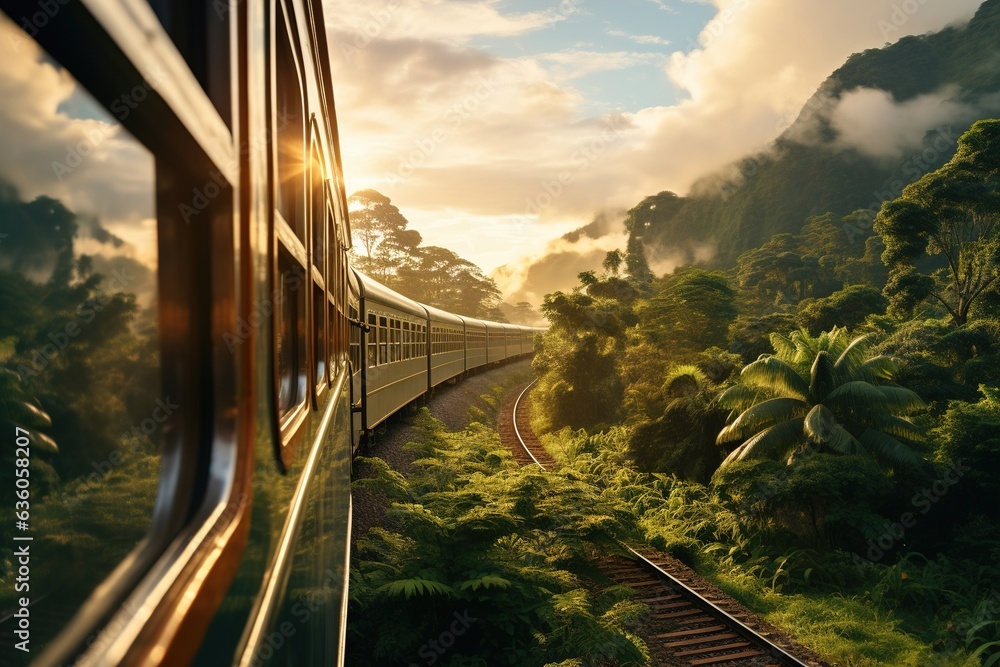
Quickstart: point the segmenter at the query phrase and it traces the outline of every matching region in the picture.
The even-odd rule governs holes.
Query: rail
[[[783,667],[815,667],[815,665],[805,662],[765,637],[679,579],[650,558],[628,544],[619,543],[638,560],[637,565],[649,570],[688,600],[723,623],[726,627],[691,629],[657,635],[658,639],[675,640],[664,642],[664,646],[674,649],[674,658],[689,658],[690,665],[733,664],[738,660],[759,658],[762,654],[751,650],[713,656],[709,655],[731,649],[738,650],[746,644],[718,644],[735,633],[761,649],[772,658],[781,662]],[[527,443],[518,426],[518,409],[525,395],[537,381],[537,378],[527,385],[519,394],[514,403],[511,416],[517,443],[541,470],[547,470]],[[676,612],[664,615],[680,617],[694,612]],[[678,603],[671,603],[668,607],[676,608]],[[668,598],[651,598],[655,600],[665,600]]]

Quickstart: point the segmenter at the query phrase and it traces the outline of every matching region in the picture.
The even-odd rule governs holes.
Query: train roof
[[[464,326],[464,321],[462,317],[435,307],[422,304],[428,315],[429,319],[433,322],[441,322],[460,326]]]
[[[423,306],[414,300],[410,299],[379,283],[356,269],[351,269],[356,275],[360,285],[362,298],[384,305],[390,306],[418,317],[427,319],[427,313]]]

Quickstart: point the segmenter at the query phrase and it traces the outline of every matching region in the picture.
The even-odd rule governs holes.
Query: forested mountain
[[[858,209],[878,209],[883,201],[895,199],[906,185],[947,162],[954,153],[956,141],[977,119],[1000,115],[1000,0],[987,0],[969,24],[928,35],[905,37],[893,45],[854,54],[820,86],[793,124],[768,148],[696,183],[686,198],[665,191],[648,198],[632,209],[627,226],[633,238],[640,237],[654,259],[659,252],[687,248],[695,259],[710,244],[720,265],[731,265],[739,253],[762,244],[777,233],[798,233],[809,217],[830,212],[842,217]]]

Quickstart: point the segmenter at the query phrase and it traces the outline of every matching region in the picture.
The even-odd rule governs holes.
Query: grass
[[[901,621],[895,614],[879,610],[868,600],[861,597],[836,594],[805,593],[789,595],[772,592],[762,580],[751,575],[716,570],[700,572],[710,581],[766,620],[785,631],[799,642],[826,657],[831,664],[847,667],[978,667],[978,660],[965,657],[964,653],[949,655],[934,652],[930,646],[899,628]]]

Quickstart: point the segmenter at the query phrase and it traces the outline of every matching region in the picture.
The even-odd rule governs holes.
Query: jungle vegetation
[[[609,257],[602,274],[586,273],[572,292],[548,294],[542,307],[552,326],[539,340],[535,425],[556,452],[587,444],[599,456],[620,454],[626,461],[608,479],[628,473],[654,500],[632,509],[646,537],[698,568],[842,665],[992,665],[1000,663],[1000,514],[994,499],[1000,491],[1000,177],[1000,120],[981,120],[959,138],[955,155],[884,203],[877,212],[828,213],[807,218],[797,233],[779,233],[739,254],[729,268],[683,267],[666,276],[650,277],[647,270],[623,271],[619,259]],[[647,209],[643,203],[629,214],[638,221]]]

